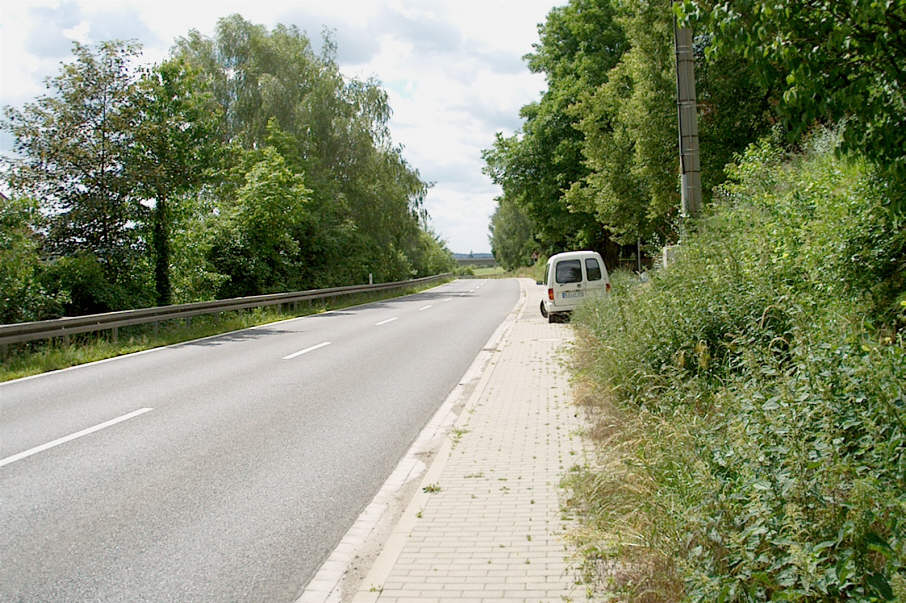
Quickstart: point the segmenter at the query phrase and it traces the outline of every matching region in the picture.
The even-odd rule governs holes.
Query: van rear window
[[[580,260],[576,259],[577,260],[566,260],[558,262],[556,268],[556,282],[559,284],[573,283],[582,281],[582,273]]]
[[[602,279],[602,275],[598,260],[590,257],[585,260],[587,278],[590,282]]]

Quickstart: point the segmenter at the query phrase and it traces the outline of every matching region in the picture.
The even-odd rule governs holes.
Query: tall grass
[[[900,218],[889,211],[891,193],[859,159],[837,157],[833,132],[820,132],[802,153],[790,156],[771,140],[752,147],[734,168],[716,206],[684,245],[677,262],[642,285],[615,275],[615,295],[583,307],[573,318],[579,335],[574,364],[580,398],[592,415],[599,454],[596,463],[569,477],[573,503],[587,520],[575,537],[585,554],[586,579],[597,587],[637,601],[880,600],[906,597],[906,291],[906,244]]]

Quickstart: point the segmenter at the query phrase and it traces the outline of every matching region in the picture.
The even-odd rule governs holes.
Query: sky
[[[388,93],[393,114],[390,125],[394,142],[403,145],[405,159],[433,185],[426,199],[432,227],[454,253],[489,252],[488,223],[500,190],[482,172],[481,150],[491,145],[498,130],[508,136],[520,127],[519,108],[538,99],[545,86],[544,76],[530,73],[522,58],[538,39],[537,26],[554,6],[564,3],[547,0],[265,0],[255,2],[227,0],[22,0],[4,1],[0,19],[0,106],[19,106],[47,92],[43,81],[59,72],[61,62],[70,60],[72,42],[91,43],[111,39],[137,39],[143,46],[143,59],[150,63],[165,59],[175,39],[194,29],[211,37],[218,19],[237,12],[249,21],[272,28],[279,23],[297,26],[316,44],[325,28],[331,30],[338,45],[338,61],[345,77],[378,79]],[[13,141],[6,132],[0,136],[0,153],[9,154]]]

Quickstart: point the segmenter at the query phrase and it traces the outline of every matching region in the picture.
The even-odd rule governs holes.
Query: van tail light
[[[549,288],[548,291],[548,297],[550,301],[554,301],[554,292],[553,288]]]
[[[605,288],[606,286],[606,292],[609,293],[611,292],[611,286],[610,282],[607,282]]]

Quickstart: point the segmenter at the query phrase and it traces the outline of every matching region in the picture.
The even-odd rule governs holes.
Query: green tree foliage
[[[522,266],[531,265],[533,252],[537,251],[537,244],[532,237],[532,226],[529,219],[518,205],[506,197],[497,199],[497,206],[491,218],[490,227],[490,240],[492,251],[497,261],[507,270],[513,270]]]
[[[625,34],[615,18],[616,10],[611,0],[580,0],[552,10],[539,29],[540,41],[534,45],[534,52],[525,57],[532,72],[545,74],[549,86],[540,101],[523,107],[521,113],[524,121],[521,132],[509,138],[498,135],[492,148],[484,150],[485,172],[504,190],[504,197],[519,205],[532,222],[534,234],[547,253],[567,248],[588,247],[604,248],[608,236],[586,207],[570,207],[563,194],[589,172],[582,160],[583,135],[577,128],[580,117],[569,109],[583,93],[607,80],[610,69],[616,65],[626,48]]]
[[[779,120],[776,107],[779,93],[771,84],[752,76],[749,61],[736,49],[715,46],[713,36],[704,33],[697,36],[695,44],[696,64],[696,76],[700,153],[703,196],[706,202],[710,202],[713,189],[726,180],[725,166],[734,162],[749,144],[769,134],[770,130]]]
[[[138,68],[139,46],[114,40],[91,47],[74,44],[74,57],[48,85],[52,92],[19,109],[6,108],[2,127],[14,136],[17,156],[4,160],[8,182],[17,199],[36,199],[34,207],[11,201],[3,210],[3,254],[19,264],[4,271],[4,315],[10,320],[25,320],[61,310],[73,314],[226,296],[367,282],[370,273],[377,281],[399,280],[453,269],[452,255],[430,230],[423,202],[429,186],[390,140],[388,96],[376,81],[345,80],[335,61],[336,47],[328,37],[319,55],[299,29],[280,25],[270,31],[234,15],[220,21],[214,39],[192,32],[177,42],[170,59],[149,68]]]
[[[220,296],[229,297],[274,292],[299,286],[302,274],[300,268],[307,250],[303,245],[309,240],[302,236],[312,219],[310,208],[311,191],[305,186],[302,176],[291,171],[282,156],[270,146],[259,153],[260,157],[245,174],[245,181],[220,224],[216,240],[210,251],[211,262],[222,273],[229,277],[219,292]]]
[[[146,213],[134,188],[128,166],[136,117],[132,97],[136,77],[129,63],[139,56],[137,45],[119,42],[105,42],[94,48],[74,43],[74,61],[64,65],[60,74],[47,82],[54,94],[40,97],[22,109],[6,108],[3,128],[13,134],[18,158],[6,161],[10,185],[16,193],[39,200],[48,217],[43,247],[47,253],[57,256],[93,255],[105,278],[117,292],[105,300],[109,310],[141,302],[145,295],[145,286],[142,278],[144,245],[137,226]]]
[[[135,184],[135,193],[154,204],[150,218],[156,301],[158,305],[171,304],[173,296],[171,281],[171,246],[173,217],[173,203],[195,192],[209,175],[207,170],[214,165],[217,148],[218,108],[204,91],[204,83],[180,59],[172,59],[147,70],[136,88],[133,100],[136,121],[127,166]]]
[[[553,10],[539,30],[540,40],[527,58],[531,69],[547,74],[548,86],[540,102],[522,108],[523,130],[511,139],[498,136],[493,147],[485,152],[486,172],[504,189],[504,196],[520,206],[531,219],[533,234],[549,252],[566,246],[603,245],[607,257],[606,239],[632,245],[639,239],[657,246],[675,239],[679,200],[673,26],[673,2],[666,0],[631,2],[627,0],[575,1]],[[714,36],[702,35],[696,39],[697,73],[703,190],[707,202],[712,188],[725,180],[724,166],[776,121],[777,87],[752,76],[749,64],[740,49],[714,43]]]
[[[49,293],[41,282],[43,267],[40,258],[41,237],[39,233],[43,220],[38,210],[38,204],[30,199],[10,199],[0,195],[0,323],[10,323],[37,320],[58,314],[66,300],[64,295]]]
[[[225,116],[224,140],[248,150],[273,145],[295,173],[303,174],[320,218],[319,228],[337,233],[335,239],[325,240],[319,249],[332,266],[348,265],[350,271],[329,271],[325,277],[334,285],[339,278],[360,280],[372,272],[377,279],[398,279],[426,270],[412,254],[426,240],[421,234],[427,223],[422,204],[428,186],[403,158],[401,149],[391,143],[388,127],[390,112],[387,96],[376,81],[344,80],[335,61],[335,44],[326,36],[321,55],[314,52],[308,38],[295,27],[278,26],[271,31],[234,15],[220,21],[214,39],[207,38],[194,31],[177,43],[176,53],[205,74]],[[223,203],[229,203],[229,192],[220,192]]]
[[[414,264],[419,267],[413,276],[420,277],[444,273],[454,271],[455,263],[451,252],[441,238],[429,228],[421,230],[415,247],[410,253],[415,259]]]
[[[670,3],[666,0],[622,3],[618,20],[626,34],[629,47],[609,74],[607,82],[589,91],[573,112],[581,118],[577,127],[586,135],[582,151],[590,172],[584,179],[574,182],[567,199],[571,206],[584,209],[593,214],[623,243],[632,243],[639,237],[664,241],[670,239],[672,225],[679,203],[677,184],[675,73],[672,43],[673,30]]]
[[[712,33],[715,51],[728,49],[745,57],[753,75],[779,91],[780,110],[794,137],[808,130],[816,120],[833,123],[845,121],[844,147],[861,152],[900,178],[906,177],[906,5],[903,1],[855,0],[847,3],[831,0],[778,2],[758,0],[725,2],[712,0],[687,0],[680,11],[696,25]]]

